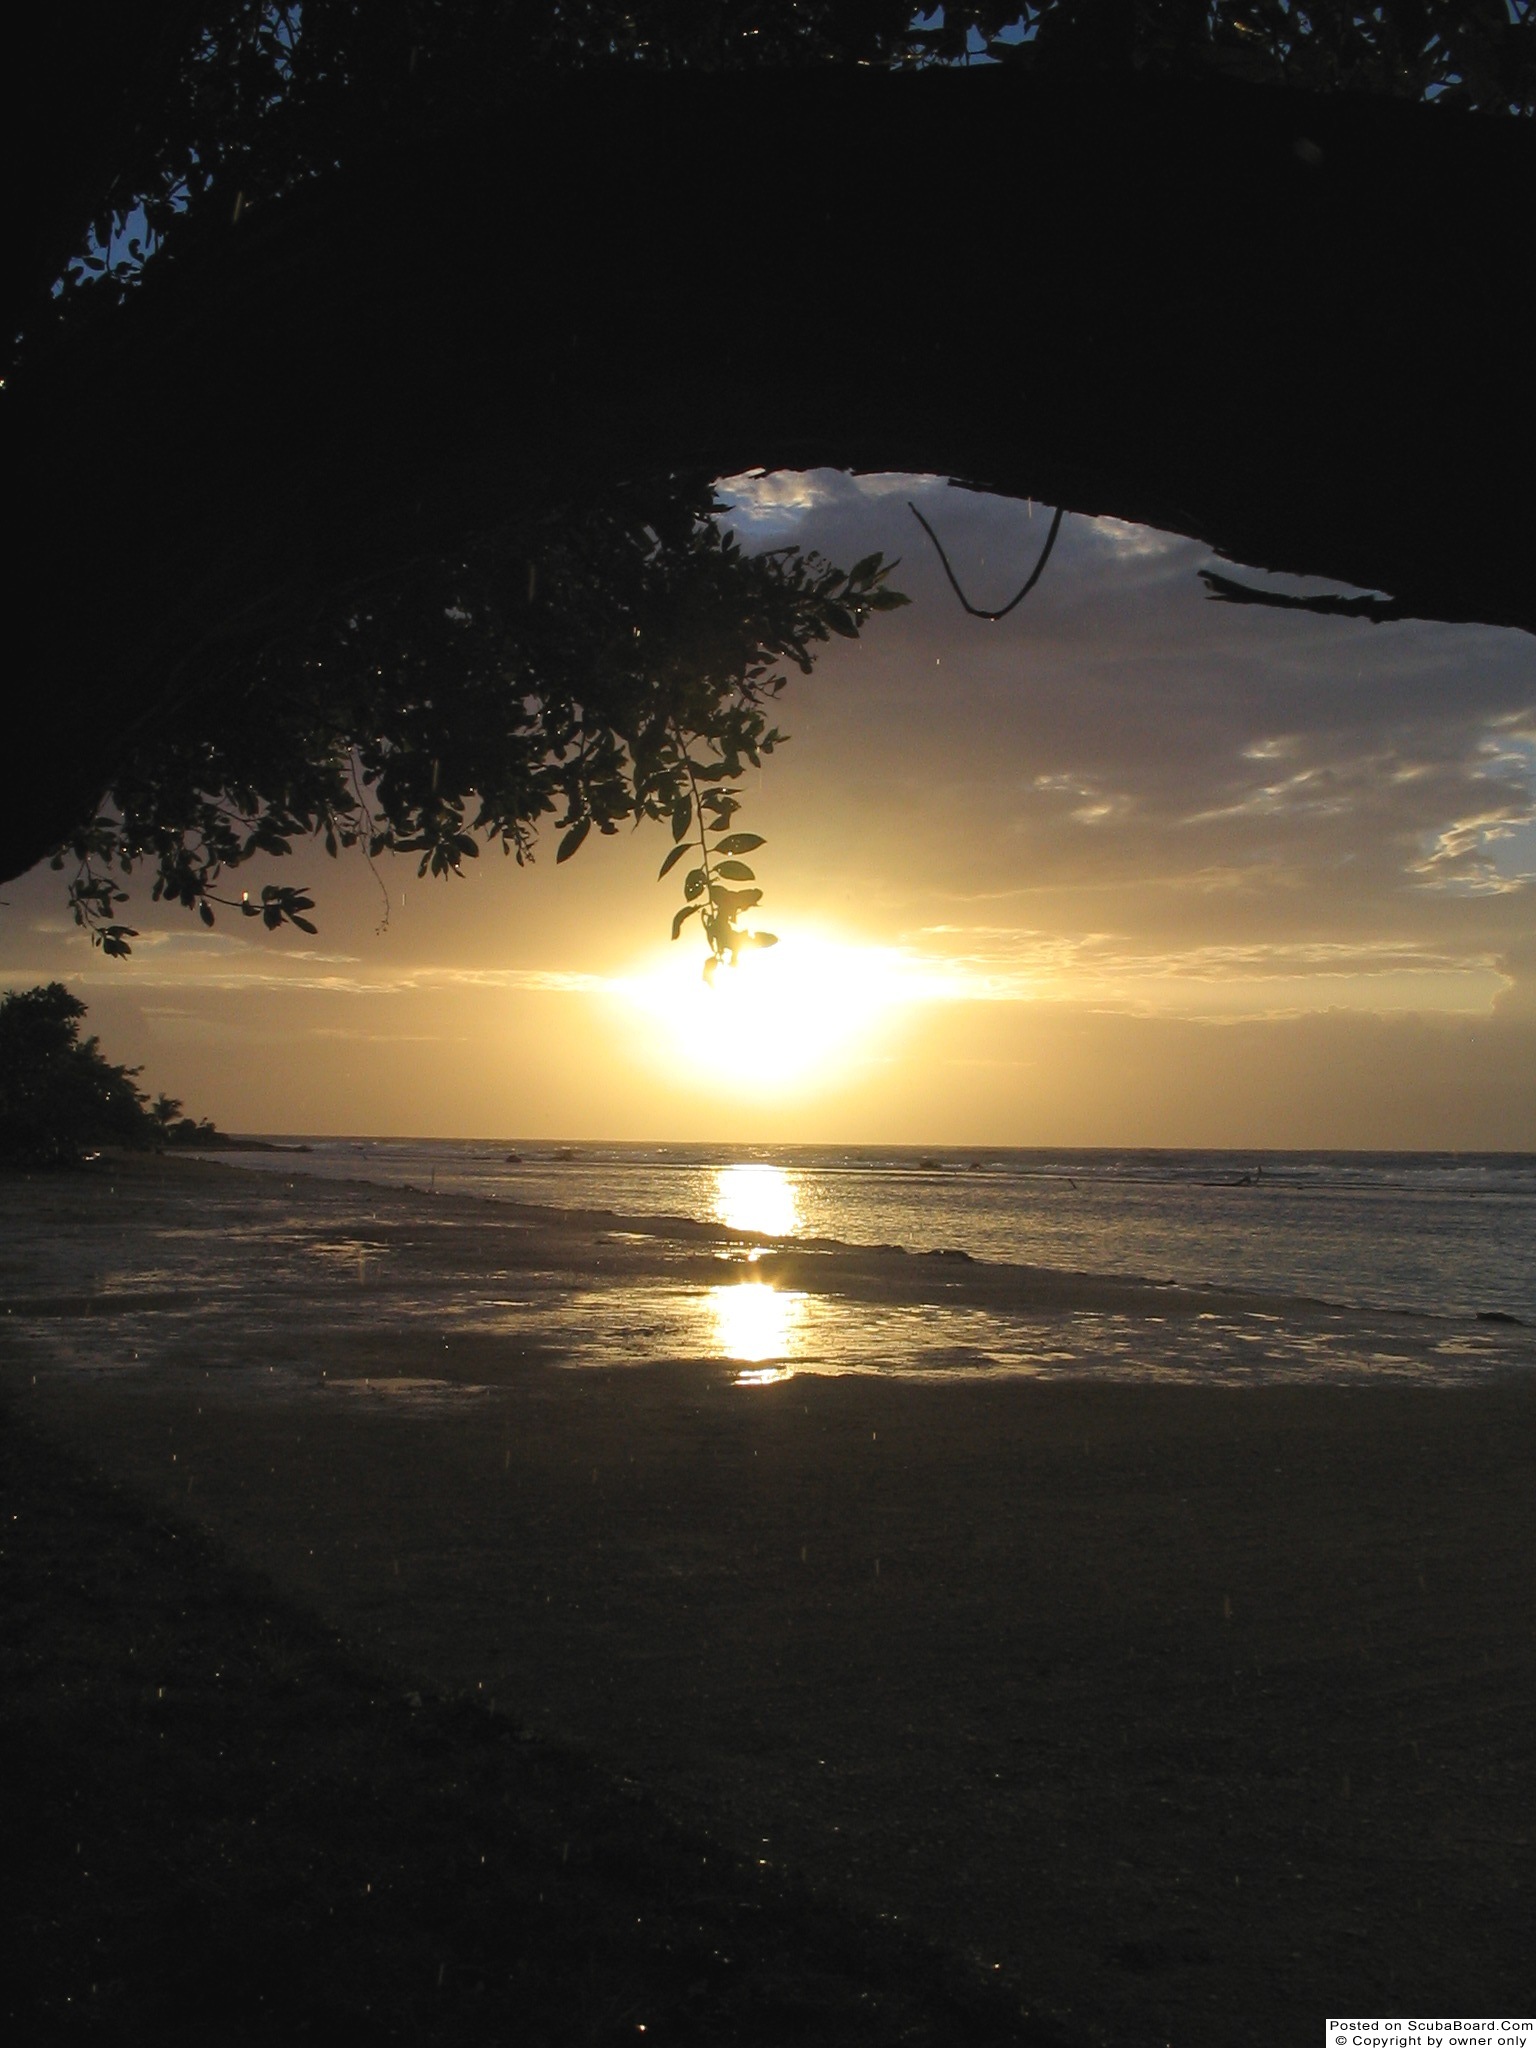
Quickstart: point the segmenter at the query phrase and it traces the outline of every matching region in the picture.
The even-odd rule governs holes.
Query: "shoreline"
[[[197,1354],[231,1385],[252,1339],[291,1391],[390,1381],[401,1395],[494,1390],[531,1356],[579,1370],[689,1363],[746,1380],[846,1373],[1237,1385],[1391,1382],[1418,1385],[1536,1379],[1536,1331],[1504,1314],[1353,1308],[1307,1295],[1017,1264],[955,1252],[771,1236],[714,1220],[508,1200],[494,1191],[418,1187],[216,1161],[127,1156],[77,1175],[0,1178],[0,1219],[9,1219],[10,1253],[0,1255],[0,1322],[50,1370],[88,1364],[76,1335],[85,1324],[118,1324],[122,1367],[152,1374]],[[447,1340],[426,1360],[412,1333],[439,1317]],[[332,1368],[316,1373],[314,1337],[324,1330]]]
[[[945,1261],[944,1282],[980,1302],[996,1302],[1028,1312],[1157,1310],[1158,1314],[1201,1315],[1215,1306],[1236,1313],[1318,1313],[1533,1328],[1523,1317],[1500,1310],[1431,1310],[1411,1305],[1355,1302],[1278,1288],[1002,1260],[954,1246],[922,1246],[806,1235],[777,1236],[683,1213],[559,1205],[463,1188],[424,1188],[412,1183],[318,1173],[296,1165],[291,1173],[318,1193],[332,1190],[387,1202],[407,1197],[441,1206],[468,1205],[471,1213],[583,1236],[628,1236],[656,1246],[672,1243],[710,1251],[748,1251],[762,1276],[793,1288],[816,1284],[858,1299],[920,1301],[932,1294],[933,1276],[925,1261]],[[242,1173],[241,1166],[217,1157],[174,1153],[123,1154],[85,1169],[95,1183],[112,1172],[139,1182],[158,1170]],[[49,1187],[61,1184],[61,1176],[12,1174],[0,1181],[30,1179]],[[255,1183],[292,1187],[274,1175],[256,1174]],[[274,1144],[267,1151],[298,1150]]]
[[[808,1374],[743,1388],[720,1360],[647,1361],[636,1271],[686,1272],[703,1249],[628,1248],[588,1225],[561,1227],[372,1188],[375,1239],[395,1227],[445,1279],[439,1294],[359,1283],[333,1226],[356,1206],[334,1185],[296,1175],[303,1188],[212,1204],[244,1286],[211,1297],[150,1371],[117,1354],[175,1315],[67,1318],[41,1335],[0,1318],[0,1386],[27,1423],[107,1473],[172,1527],[193,1524],[292,1602],[430,1695],[475,1696],[642,1785],[664,1813],[870,1917],[886,1914],[1000,1979],[1018,2002],[1112,2048],[1226,2048],[1237,2028],[1261,2048],[1289,2048],[1329,2010],[1461,2010],[1519,2005],[1536,1868],[1526,1709],[1536,1682],[1536,1533],[1524,1508],[1536,1479],[1536,1382],[1203,1385],[974,1375]],[[528,1294],[559,1244],[569,1276],[631,1323],[632,1362],[572,1369],[510,1335],[463,1326],[464,1285]],[[147,1183],[142,1214],[83,1187],[57,1211],[60,1258],[89,1266],[90,1233],[162,1260],[230,1169]],[[329,1369],[376,1375],[344,1396],[299,1375],[305,1348]],[[303,1284],[290,1326],[252,1317],[269,1286]],[[43,1341],[76,1343],[78,1366],[40,1370]]]
[[[1012,1154],[985,1163],[958,1151],[946,1161],[918,1156],[917,1149],[849,1160],[835,1147],[589,1147],[502,1156],[478,1143],[317,1141],[308,1169],[315,1178],[367,1174],[375,1187],[465,1193],[575,1214],[618,1214],[656,1230],[717,1218],[724,1190],[716,1177],[746,1166],[787,1177],[783,1197],[803,1211],[795,1246],[938,1253],[978,1263],[1283,1296],[1359,1313],[1423,1313],[1536,1328],[1536,1299],[1510,1234],[1523,1207],[1536,1230],[1536,1154],[1390,1156],[1407,1170],[1407,1180],[1377,1178],[1387,1155],[1269,1154],[1271,1177],[1244,1152],[1228,1156],[1249,1172],[1203,1170],[1211,1155],[1147,1153],[1144,1167],[1107,1148],[1095,1155],[1055,1155],[1055,1169],[1030,1175]],[[1345,1264],[1316,1254],[1332,1205],[1386,1202],[1390,1272],[1376,1272],[1363,1244],[1361,1259]],[[1435,1194],[1434,1175],[1517,1171],[1509,1187],[1441,1189],[1431,1266],[1422,1266],[1418,1219],[1390,1207],[1407,1194]],[[1464,1234],[1480,1203],[1492,1201],[1498,1248],[1480,1280],[1467,1284],[1488,1249],[1475,1250]],[[1193,1249],[1237,1235],[1249,1239],[1249,1256],[1209,1265]],[[1432,1167],[1432,1187],[1416,1188],[1416,1167]],[[1087,1159],[1117,1167],[1104,1179]],[[800,1201],[788,1191],[803,1176]]]

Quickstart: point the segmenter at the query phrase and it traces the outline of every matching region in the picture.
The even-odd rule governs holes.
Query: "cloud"
[[[836,493],[829,472],[751,472],[718,481],[715,492],[727,505],[731,524],[748,528],[790,525],[815,508],[832,502]]]
[[[1417,1011],[1487,1014],[1512,983],[1507,962],[1493,949],[1458,951],[1407,940],[1248,942],[1154,949],[1124,934],[1096,933],[1067,936],[1021,927],[947,924],[924,927],[902,958],[914,999],[999,1002],[1067,1003],[1134,1014],[1188,1017],[1287,1016],[1340,1009],[1385,1013]]]
[[[320,975],[298,971],[256,956],[233,965],[175,970],[159,964],[127,969],[111,965],[71,973],[71,980],[85,986],[130,993],[175,991],[188,996],[199,994],[309,993],[353,997],[400,996],[462,989],[517,990],[558,994],[609,993],[618,985],[613,977],[585,971],[520,967],[489,969],[427,965],[371,976]],[[14,986],[41,975],[41,970],[6,970],[6,980]],[[146,1014],[178,1015],[173,1007],[144,1005]]]
[[[1204,1017],[1291,1015],[1322,1009],[1487,1012],[1511,980],[1496,949],[1459,951],[1410,939],[1267,941],[1153,947],[1131,933],[1102,930],[1068,934],[1011,923],[930,923],[893,947],[838,943],[830,953],[862,988],[877,988],[887,1007],[985,1003],[1072,1004],[1136,1015]],[[370,977],[315,974],[254,957],[232,972],[226,964],[169,972],[158,963],[134,975],[130,993],[141,998],[175,993],[180,1002],[143,1002],[144,1015],[167,1022],[193,1019],[191,1005],[257,996],[321,996],[349,1003],[486,991],[611,999],[633,996],[635,975],[536,967],[478,968],[430,964]],[[306,1027],[306,1036],[373,1043],[428,1043],[442,1036],[354,1023],[339,1020]],[[84,984],[127,992],[119,972],[74,977]]]
[[[307,1038],[374,1044],[435,1044],[450,1042],[445,1034],[421,1034],[365,1031],[336,1027],[311,1027],[304,1034]],[[460,1039],[452,1042],[464,1042]]]
[[[1343,763],[1307,767],[1279,780],[1250,790],[1231,803],[1192,813],[1181,822],[1193,826],[1246,817],[1272,817],[1282,813],[1322,815],[1336,815],[1351,809],[1354,799],[1349,786],[1355,779]],[[1368,777],[1374,783],[1379,777]]]
[[[1063,814],[1070,822],[1085,826],[1098,826],[1125,819],[1134,809],[1134,800],[1124,793],[1107,791],[1094,781],[1065,774],[1042,774],[1034,777],[1031,786],[1034,792],[1043,797],[1060,797],[1069,806]]]
[[[1108,516],[1100,516],[1087,522],[1090,531],[1118,559],[1123,561],[1157,559],[1189,545],[1183,537]]]
[[[1414,863],[1411,870],[1422,888],[1474,895],[1510,894],[1528,888],[1536,878],[1536,870],[1500,865],[1500,852],[1524,836],[1520,830],[1536,821],[1536,809],[1509,807],[1458,819],[1440,829],[1423,858]]]
[[[754,471],[719,480],[714,488],[727,507],[727,523],[741,531],[749,544],[790,530],[813,513],[835,508],[854,511],[870,502],[893,496],[915,497],[947,481],[935,477],[893,473],[852,474],[824,469],[809,471]]]

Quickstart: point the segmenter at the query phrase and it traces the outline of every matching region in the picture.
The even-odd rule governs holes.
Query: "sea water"
[[[1273,1291],[1341,1305],[1464,1317],[1514,1317],[1536,1327],[1536,1154],[763,1147],[289,1137],[280,1142],[309,1145],[308,1155],[242,1153],[237,1162],[255,1169],[364,1180],[630,1217],[680,1216],[771,1236],[966,1252],[974,1258],[1070,1271]]]
[[[1448,1386],[1536,1373],[1536,1157],[1507,1155],[983,1151],[305,1139],[308,1151],[235,1151],[216,1180],[129,1174],[107,1197],[68,1178],[28,1186],[0,1236],[5,1333],[42,1371],[200,1374],[257,1394],[452,1405],[486,1398],[507,1370],[722,1366],[744,1388],[807,1372],[1085,1378],[1221,1385],[1393,1382]],[[1134,1289],[1040,1280],[1040,1270],[1154,1282]]]

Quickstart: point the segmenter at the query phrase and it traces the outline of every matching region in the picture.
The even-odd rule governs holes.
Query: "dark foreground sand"
[[[195,1371],[93,1377],[52,1371],[32,1327],[7,1339],[4,1384],[20,1426],[71,1447],[179,1525],[194,1526],[424,1695],[468,1693],[634,1780],[683,1821],[865,1915],[887,1914],[979,1965],[1076,2038],[1130,2047],[1313,2042],[1326,2013],[1468,2014],[1529,2008],[1532,1899],[1536,1389],[1528,1385],[1221,1388],[808,1376],[744,1390],[723,1369],[677,1365],[583,1373],[510,1357],[480,1399],[434,1407],[252,1393]],[[388,1340],[391,1371],[441,1372],[442,1333],[427,1319]],[[110,1351],[113,1318],[96,1315],[89,1341]],[[844,2038],[832,2019],[793,2038]]]

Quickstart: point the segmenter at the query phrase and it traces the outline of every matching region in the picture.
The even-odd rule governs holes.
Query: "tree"
[[[311,0],[302,13],[248,0],[181,1],[129,42],[128,89],[84,149],[96,195],[66,231],[66,177],[34,284],[145,205],[155,261],[114,258],[42,316],[36,291],[7,411],[25,410],[41,441],[24,606],[40,622],[27,751],[0,806],[7,874],[72,838],[88,856],[81,906],[110,927],[99,856],[147,855],[172,895],[202,910],[254,833],[284,845],[312,826],[374,838],[373,800],[347,796],[353,757],[392,763],[383,839],[451,867],[475,831],[467,806],[487,745],[506,773],[483,829],[522,853],[522,828],[558,808],[567,834],[664,809],[687,746],[644,766],[631,751],[672,697],[636,670],[600,704],[571,664],[527,722],[454,647],[525,649],[516,588],[550,523],[593,534],[620,564],[658,543],[669,589],[687,564],[717,590],[700,479],[761,465],[913,468],[1196,534],[1237,558],[1384,589],[1401,612],[1534,625],[1524,493],[1533,419],[1483,363],[1515,348],[1536,193],[1530,125],[1490,111],[1530,106],[1528,9],[1184,7],[1175,0],[1066,0],[1042,9],[955,7],[931,30],[889,4],[527,7]],[[756,192],[718,167],[718,137],[771,132],[800,189]],[[1267,76],[1370,89],[1360,99],[1232,82],[1241,50],[1259,50]],[[714,707],[719,719],[757,717],[752,656]],[[808,564],[788,607],[858,608]],[[101,94],[71,91],[67,63],[52,81],[64,139]],[[306,914],[301,890],[243,906],[270,923]],[[958,72],[959,39],[988,41],[1001,63]],[[915,262],[892,316],[880,268]],[[90,826],[105,791],[117,793],[123,829]],[[734,595],[757,605],[756,572],[736,564]],[[420,686],[446,646],[453,687]],[[1400,103],[1428,91],[1481,112]]]
[[[78,1164],[84,1148],[106,1143],[142,1149],[153,1141],[159,1127],[134,1079],[139,1069],[108,1063],[94,1036],[82,1041],[78,1031],[87,1006],[59,982],[0,996],[0,1162],[29,1167],[53,1167]]]
[[[41,142],[53,155],[31,204],[36,252],[30,281],[18,270],[9,333],[36,325],[56,279],[73,295],[130,289],[151,254],[188,245],[240,215],[411,135],[459,128],[503,111],[509,81],[595,70],[677,75],[836,67],[918,68],[988,60],[1062,79],[1133,71],[1432,101],[1440,108],[1530,114],[1536,107],[1536,14],[1529,0],[1143,0],[967,0],[924,11],[902,0],[650,0],[311,0],[161,0],[128,13],[108,0],[77,0],[48,11],[29,63],[11,74],[32,107],[41,91],[52,116]]]
[[[161,1132],[165,1133],[177,1122],[184,1105],[180,1099],[171,1097],[166,1092],[160,1092],[150,1105],[150,1115]]]

